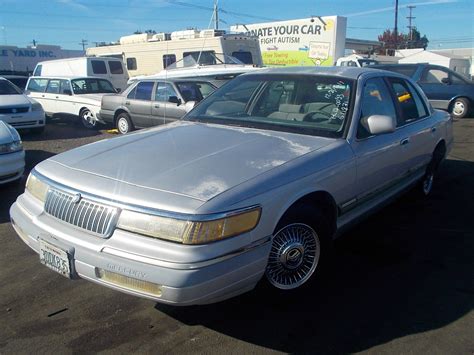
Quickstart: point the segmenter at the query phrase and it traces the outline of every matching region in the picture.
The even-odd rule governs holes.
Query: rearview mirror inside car
[[[362,118],[362,123],[371,135],[376,135],[394,132],[396,129],[396,121],[395,117],[388,116],[384,115],[372,115],[367,117]]]

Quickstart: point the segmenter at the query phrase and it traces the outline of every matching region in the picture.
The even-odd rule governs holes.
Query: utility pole
[[[34,38],[31,43],[32,43],[34,48],[36,47],[37,42]]]
[[[218,30],[219,26],[219,13],[218,4],[218,0],[215,0],[214,3],[214,23],[215,21],[214,28],[216,30]]]
[[[413,39],[413,31],[412,20],[416,18],[417,17],[413,17],[412,14],[413,9],[417,7],[413,5],[408,5],[410,6],[407,6],[409,10],[410,14],[407,18],[409,22],[409,24],[407,27],[409,28],[409,32],[410,40],[411,42]]]
[[[88,41],[84,39],[83,38],[79,44],[80,45],[82,45],[83,49],[83,51],[85,51],[85,47],[88,43]]]
[[[398,0],[396,0],[395,3],[395,22],[394,29],[395,45],[395,49],[397,49],[398,45]]]

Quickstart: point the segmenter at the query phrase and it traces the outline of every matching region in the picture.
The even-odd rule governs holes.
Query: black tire
[[[134,127],[129,115],[127,113],[123,112],[117,116],[116,123],[116,127],[119,133],[122,134],[126,134],[134,130]]]
[[[97,125],[97,121],[93,115],[90,109],[86,108],[85,108],[81,110],[80,115],[80,119],[83,126],[88,129],[94,129]]]
[[[433,153],[432,158],[426,169],[425,174],[419,184],[417,190],[417,194],[422,197],[428,197],[431,193],[436,180],[436,176],[440,165],[444,158],[445,154],[445,150],[444,146],[438,146]]]
[[[456,118],[464,118],[468,116],[470,112],[471,107],[470,102],[467,98],[456,98],[452,104],[451,109],[451,114]]]
[[[45,126],[43,126],[41,127],[31,128],[30,131],[32,134],[37,135],[42,134],[44,132],[45,128]]]
[[[332,252],[332,242],[328,227],[322,213],[314,207],[302,204],[294,207],[282,217],[275,230],[268,262],[263,283],[286,294],[290,291],[299,289],[303,286],[308,286],[321,274]]]

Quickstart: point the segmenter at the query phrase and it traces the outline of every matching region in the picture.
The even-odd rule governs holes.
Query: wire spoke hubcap
[[[305,224],[299,223],[295,223],[286,226],[278,232],[274,236],[268,264],[266,270],[266,276],[271,284],[280,289],[293,289],[299,287],[311,277],[317,266],[320,256],[320,243],[319,238],[313,228]]]

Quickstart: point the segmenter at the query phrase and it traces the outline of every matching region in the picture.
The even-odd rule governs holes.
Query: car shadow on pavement
[[[474,210],[474,162],[447,160],[443,165],[433,194],[426,200],[410,192],[347,232],[336,241],[334,257],[329,271],[319,276],[312,285],[289,295],[283,295],[261,287],[244,295],[213,305],[180,308],[157,304],[155,308],[188,325],[201,325],[228,336],[266,348],[290,353],[351,353],[369,349],[405,336],[441,328],[467,315],[474,307],[474,237],[474,220],[471,215]],[[460,338],[454,342],[463,349],[469,348],[468,339]]]
[[[89,129],[82,126],[81,123],[76,120],[66,117],[57,117],[59,118],[54,118],[47,121],[44,132],[40,133],[35,133],[25,129],[20,131],[21,137],[23,141],[45,141],[63,139],[73,139],[96,136],[101,134],[100,130],[106,129],[110,128],[105,125],[99,125],[93,129]]]

